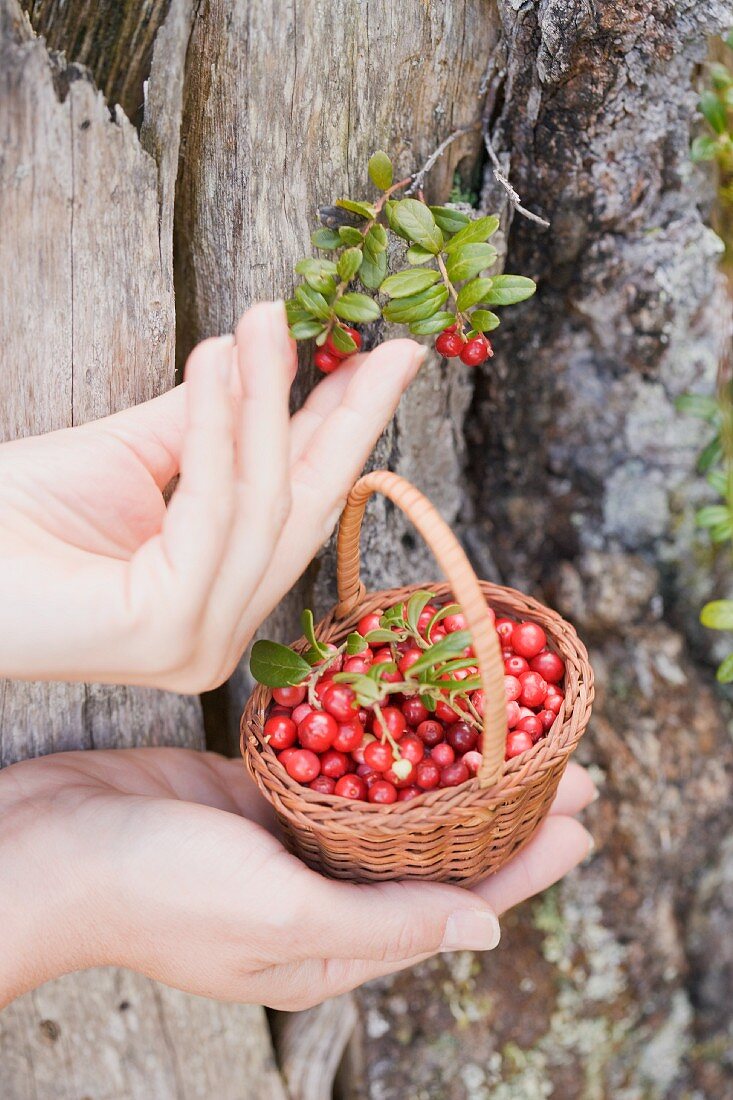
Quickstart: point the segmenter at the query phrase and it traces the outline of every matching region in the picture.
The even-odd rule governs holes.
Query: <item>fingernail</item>
[[[444,952],[462,950],[492,950],[498,945],[501,933],[498,919],[490,910],[463,909],[455,912],[449,916],[445,928],[440,950]]]
[[[234,345],[234,335],[228,334],[216,338],[218,358],[217,365],[218,375],[223,382],[228,382],[231,376],[232,360],[229,353]]]

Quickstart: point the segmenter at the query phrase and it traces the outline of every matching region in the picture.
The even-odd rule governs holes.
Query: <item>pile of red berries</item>
[[[341,363],[360,350],[362,343],[362,337],[356,329],[345,325],[340,325],[341,330],[349,336],[356,346],[353,350],[345,352],[336,347],[331,333],[327,338],[323,347],[317,350],[314,357],[314,363],[323,373],[328,374],[334,371]]]
[[[478,366],[494,354],[492,346],[488,338],[481,333],[467,338],[456,323],[445,329],[436,339],[435,347],[439,354],[447,358],[460,357],[461,361],[467,365],[472,366]]]
[[[379,679],[388,684],[404,684],[410,670],[425,652],[413,637],[395,646],[374,642],[352,657],[332,646],[329,657],[320,662],[324,669],[310,684],[273,689],[273,701],[264,726],[264,736],[291,778],[321,793],[382,804],[411,799],[429,790],[458,786],[477,774],[481,761],[483,712],[487,702],[480,687],[460,694],[460,681],[476,684],[477,667],[469,662],[474,655],[471,645],[463,649],[463,668],[455,668],[438,679],[450,681],[451,705],[438,697],[429,711],[426,697],[397,690],[379,704],[360,707],[356,692],[346,683],[333,679],[339,673],[361,675],[381,664],[389,667]],[[561,657],[547,647],[546,633],[536,623],[500,618],[494,622],[504,655],[507,725],[506,760],[520,755],[546,736],[562,706],[565,666]],[[418,634],[432,647],[452,633],[466,630],[466,621],[459,608],[436,621],[440,608],[432,602],[421,612],[417,625]],[[385,619],[376,611],[362,618],[357,629],[362,638],[383,631]]]

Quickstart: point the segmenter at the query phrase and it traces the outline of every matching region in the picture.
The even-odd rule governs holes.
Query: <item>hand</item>
[[[387,342],[370,354],[358,356],[321,382],[291,420],[288,411],[289,390],[296,370],[295,347],[288,334],[282,302],[257,305],[242,317],[235,336],[203,341],[189,357],[185,384],[149,403],[84,426],[0,445],[0,677],[138,683],[196,694],[226,680],[258,625],[297,579],[332,530],[350,488],[424,357],[424,349],[410,339]],[[180,472],[180,482],[166,510],[163,489]]]
[[[195,994],[292,1010],[310,1006],[377,976],[399,970],[443,950],[491,949],[500,937],[496,915],[555,882],[590,852],[590,836],[572,817],[593,799],[596,789],[579,766],[570,763],[551,813],[526,848],[498,873],[471,891],[442,884],[401,882],[364,886],[324,879],[287,853],[276,839],[269,810],[239,762],[181,749],[149,749],[65,753],[16,764],[0,773],[0,923],[0,1004],[65,971],[100,965],[121,965]]]

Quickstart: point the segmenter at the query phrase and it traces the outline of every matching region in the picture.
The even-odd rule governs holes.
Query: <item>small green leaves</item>
[[[323,295],[306,285],[301,285],[295,288],[295,295],[305,310],[309,312],[315,317],[325,321],[329,319],[331,313],[329,305]]]
[[[715,630],[733,630],[733,600],[716,600],[707,603],[703,608],[700,617],[702,625]]]
[[[687,393],[676,397],[675,406],[677,411],[701,419],[712,421],[717,419],[719,414],[719,405],[717,400],[711,396],[691,393]]]
[[[489,277],[478,278],[466,283],[459,292],[456,305],[459,310],[466,310],[484,300],[489,293],[492,287],[493,279]]]
[[[385,152],[379,150],[373,154],[368,163],[368,171],[370,179],[379,190],[386,190],[391,186],[393,178],[393,170],[391,160]]]
[[[358,349],[356,343],[353,339],[341,326],[337,325],[332,329],[331,335],[331,339],[335,347],[346,356],[350,355]]]
[[[387,233],[384,227],[380,223],[375,223],[369,230],[365,238],[364,245],[366,251],[371,252],[375,255],[387,249],[388,242]]]
[[[439,227],[443,232],[451,234],[457,233],[463,228],[470,223],[470,218],[464,213],[460,211],[446,207],[438,206],[430,206],[429,209]]]
[[[716,140],[708,134],[704,134],[697,137],[693,140],[690,151],[692,160],[698,163],[707,161],[711,161],[716,158],[718,147]]]
[[[696,523],[698,527],[705,528],[711,528],[725,522],[729,515],[728,508],[724,505],[709,505],[699,509],[696,515]]]
[[[440,252],[443,246],[443,235],[429,209],[425,204],[414,199],[407,198],[399,201],[393,206],[393,214],[395,221],[406,237],[414,243],[420,245],[434,254]]]
[[[431,287],[422,293],[401,299],[395,299],[382,309],[384,317],[391,322],[407,324],[416,321],[424,320],[436,313],[448,298],[448,289],[442,285]]]
[[[328,251],[333,250],[339,247],[341,243],[340,235],[335,230],[324,228],[318,228],[311,236],[311,241],[314,247],[319,249]]]
[[[717,669],[716,676],[719,683],[730,683],[733,679],[733,654],[729,654],[721,663]]]
[[[494,313],[487,310],[475,310],[470,315],[471,322],[475,330],[485,333],[494,330],[500,323],[500,318]]]
[[[407,604],[406,613],[407,623],[414,633],[418,633],[418,623],[421,613],[430,601],[434,598],[434,594],[428,590],[416,590],[410,597]]]
[[[357,655],[363,652],[369,647],[364,637],[357,632],[353,632],[348,635],[346,645],[346,652],[347,656],[352,656]]]
[[[446,246],[446,251],[450,254],[466,244],[486,241],[495,232],[499,225],[499,219],[495,216],[487,216],[472,221],[452,237]]]
[[[325,330],[322,321],[315,320],[308,320],[298,321],[290,325],[290,334],[296,341],[309,339],[320,336]]]
[[[386,252],[379,252],[376,256],[368,254],[365,248],[363,261],[359,271],[359,277],[364,286],[368,289],[375,290],[379,289],[387,273],[387,257]]]
[[[464,649],[472,643],[472,634],[468,631],[457,631],[449,634],[424,652],[420,658],[412,665],[410,670],[413,675],[417,675],[421,672],[441,662],[461,654]]]
[[[321,642],[317,639],[315,633],[313,612],[309,609],[304,609],[301,615],[301,629],[312,650],[317,655],[316,660],[325,659],[328,655],[329,651],[325,644]]]
[[[339,257],[337,265],[338,275],[342,281],[348,282],[352,279],[359,269],[362,263],[363,255],[361,250],[357,247],[352,247],[343,251]]]
[[[258,682],[270,687],[285,687],[300,684],[311,673],[311,667],[305,659],[288,647],[271,641],[259,640],[253,646],[250,661],[250,670],[254,679]]]
[[[404,298],[422,291],[435,284],[440,278],[440,273],[433,269],[428,270],[405,270],[390,276],[384,281],[381,287],[382,291],[392,298]]]
[[[349,246],[361,246],[363,239],[363,235],[359,230],[352,226],[341,226],[338,231],[341,242]]]
[[[727,127],[727,119],[726,110],[724,105],[714,91],[710,90],[706,90],[701,97],[699,106],[702,113],[708,123],[715,132],[719,134],[724,133]]]
[[[361,293],[355,292],[348,292],[335,302],[333,308],[338,317],[345,321],[356,322],[366,322],[376,320],[380,315],[379,305],[371,298]]]
[[[376,216],[376,210],[373,204],[363,201],[355,201],[347,199],[337,199],[336,206],[370,220]]]
[[[495,262],[497,255],[496,249],[491,244],[475,242],[467,244],[449,254],[447,269],[449,277],[453,282],[457,282],[472,278]]]
[[[456,319],[455,315],[449,312],[439,311],[428,318],[423,320],[412,322],[410,325],[410,332],[416,335],[431,335],[439,333],[455,323]]]
[[[486,304],[501,305],[509,305],[518,303],[531,297],[536,292],[536,285],[533,280],[524,276],[507,274],[493,277],[490,292],[482,299]]]
[[[428,250],[419,245],[413,245],[407,250],[406,257],[409,263],[415,266],[424,264],[434,258],[434,254]]]
[[[303,275],[309,286],[323,295],[327,295],[333,292],[335,288],[335,282],[334,277],[337,270],[336,264],[326,259],[311,259],[300,260],[295,269],[297,273]]]

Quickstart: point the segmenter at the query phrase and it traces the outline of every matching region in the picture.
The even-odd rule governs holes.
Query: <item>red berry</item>
[[[375,630],[380,629],[380,620],[383,612],[377,610],[363,616],[359,621],[357,625],[357,632],[363,636]]]
[[[367,785],[363,777],[353,774],[347,774],[342,777],[336,782],[334,794],[353,800],[366,800],[367,796]]]
[[[446,703],[440,700],[436,705],[435,712],[436,716],[443,722],[447,724],[452,724],[460,719],[459,713]]]
[[[383,722],[391,736],[398,741],[405,733],[407,724],[403,712],[396,707],[383,707],[381,711]],[[375,715],[375,720],[372,727],[377,736],[381,736],[383,729],[383,725],[377,720]]]
[[[394,762],[393,752],[391,746],[375,740],[369,743],[364,750],[364,762],[376,771],[381,772],[387,771],[391,767]]]
[[[345,359],[359,351],[362,344],[362,337],[358,331],[348,326],[338,326],[353,339],[356,344],[356,350],[349,352],[345,352],[336,347],[330,333],[323,347],[333,356],[340,360]]]
[[[413,734],[409,734],[400,741],[400,750],[402,757],[413,764],[417,764],[423,759],[425,752],[425,747],[423,741]]]
[[[402,759],[392,764],[394,765],[383,773],[383,778],[399,789],[409,786],[415,782],[415,766],[409,761],[403,761]]]
[[[264,726],[264,735],[268,737],[270,746],[277,751],[289,748],[295,743],[297,732],[296,723],[290,718],[279,714],[269,717]]]
[[[441,622],[447,632],[451,633],[468,629],[467,621],[465,617],[461,612],[455,614],[446,616]]]
[[[433,604],[427,604],[419,616],[418,621],[418,632],[423,636],[438,609]]]
[[[511,701],[518,700],[522,692],[522,683],[518,678],[512,675],[505,675],[504,680],[505,692],[507,701]]]
[[[314,709],[309,703],[304,702],[295,707],[292,712],[291,717],[297,727],[304,717]]]
[[[551,709],[546,709],[539,712],[538,716],[542,724],[543,730],[545,733],[549,731],[553,724],[556,717],[556,715]]]
[[[385,804],[390,804],[395,802],[397,798],[397,790],[393,784],[385,780],[377,780],[368,790],[368,800],[370,803]]]
[[[444,734],[444,730],[441,724],[434,720],[427,720],[420,723],[415,731],[417,735],[428,748],[432,748],[443,740]]]
[[[442,768],[441,772],[440,781],[442,787],[448,787],[460,785],[468,780],[470,776],[468,767],[462,761],[457,761]]]
[[[518,655],[528,659],[532,658],[538,655],[546,645],[546,636],[544,631],[538,624],[531,622],[523,622],[515,626],[511,638],[511,644]]]
[[[326,374],[332,373],[341,363],[342,359],[323,348],[319,348],[314,355],[314,363],[319,370]]]
[[[519,697],[519,702],[525,706],[535,708],[539,707],[545,700],[547,692],[547,685],[543,678],[537,673],[531,671],[523,674],[519,679],[521,686],[521,693]]]
[[[416,797],[422,793],[419,787],[412,785],[399,790],[397,797],[397,801],[407,801]]]
[[[501,618],[496,620],[495,627],[497,633],[503,645],[510,644],[514,628],[516,624],[514,621],[508,618]]]
[[[321,774],[308,784],[311,789],[323,794],[333,794],[335,790],[335,780],[325,775]]]
[[[475,775],[477,774],[482,762],[482,757],[481,753],[475,750],[473,750],[466,753],[461,757],[462,761],[468,769],[471,775]]]
[[[440,781],[440,767],[435,761],[428,759],[421,762],[417,765],[416,772],[416,784],[423,790],[430,790],[436,788]]]
[[[388,664],[394,663],[394,659],[389,649],[381,649],[374,654],[373,665]],[[388,683],[394,683],[402,681],[402,675],[396,668],[394,671],[382,673],[380,679]]]
[[[417,648],[409,648],[404,653],[398,662],[398,667],[404,676],[408,671],[422,655],[422,651]]]
[[[290,776],[298,782],[306,784],[316,778],[320,771],[320,764],[318,756],[312,751],[303,748],[294,750],[285,763],[286,770]]]
[[[519,704],[515,701],[511,701],[506,704],[507,720],[508,729],[516,726],[522,716],[520,710]]]
[[[338,725],[335,718],[326,712],[314,710],[304,718],[298,727],[298,738],[303,748],[320,753],[331,747],[338,733]]]
[[[530,663],[531,670],[537,672],[549,683],[556,683],[562,680],[565,673],[565,665],[563,660],[555,653],[548,651],[539,654],[532,659]]]
[[[332,744],[333,749],[343,753],[351,753],[361,744],[364,733],[364,728],[362,724],[355,715],[348,721],[339,724],[337,734]]]
[[[356,716],[356,697],[354,691],[345,684],[330,683],[324,693],[322,702],[325,710],[340,722],[346,722]]]
[[[429,641],[434,644],[446,637],[447,633],[445,629],[443,629],[442,624],[438,624],[433,627],[430,633]]]
[[[485,699],[485,694],[483,689],[479,689],[470,694],[470,700],[480,717],[483,717],[484,713]]]
[[[447,358],[458,357],[461,353],[464,346],[464,340],[462,336],[456,332],[448,330],[444,330],[437,338],[435,344],[436,351],[441,355]]]
[[[530,670],[529,664],[525,658],[515,655],[504,660],[505,674],[517,677],[523,673]]]
[[[532,737],[528,732],[520,730],[514,730],[507,735],[506,742],[506,751],[505,758],[510,759],[526,751],[532,747],[533,743]]]
[[[350,769],[351,759],[344,753],[331,748],[322,754],[320,763],[322,775],[323,774],[335,780],[346,774]]]
[[[275,705],[270,707],[269,712],[269,716],[279,715],[277,714],[288,716],[286,717],[291,717],[291,709],[292,708],[280,705]]]
[[[306,693],[306,687],[298,685],[281,688],[274,688],[272,694],[274,699],[279,704],[290,707],[295,707],[305,699]]]
[[[480,364],[493,355],[493,350],[489,342],[482,334],[469,340],[465,345],[460,353],[460,357],[463,363],[470,366],[475,366]]]
[[[530,716],[521,718],[516,728],[529,733],[534,741],[538,740],[544,731],[542,722],[538,715],[532,715]]]
[[[431,759],[442,768],[453,763],[455,759],[455,753],[452,747],[446,742],[442,742],[431,749]]]
[[[402,705],[402,711],[409,726],[416,727],[429,718],[429,711],[416,695],[405,699]]]
[[[551,711],[556,715],[558,714],[562,706],[564,697],[561,695],[552,695],[548,692],[544,700],[544,708]]]
[[[367,660],[361,654],[346,658],[344,664],[344,671],[353,672],[361,674],[365,674],[369,669],[371,665],[371,661]]]
[[[285,749],[278,753],[278,760],[285,768],[288,760],[295,752],[299,751],[295,748],[292,747]]]
[[[446,737],[448,744],[460,755],[475,748],[478,741],[478,732],[464,722],[460,721],[449,727]]]

